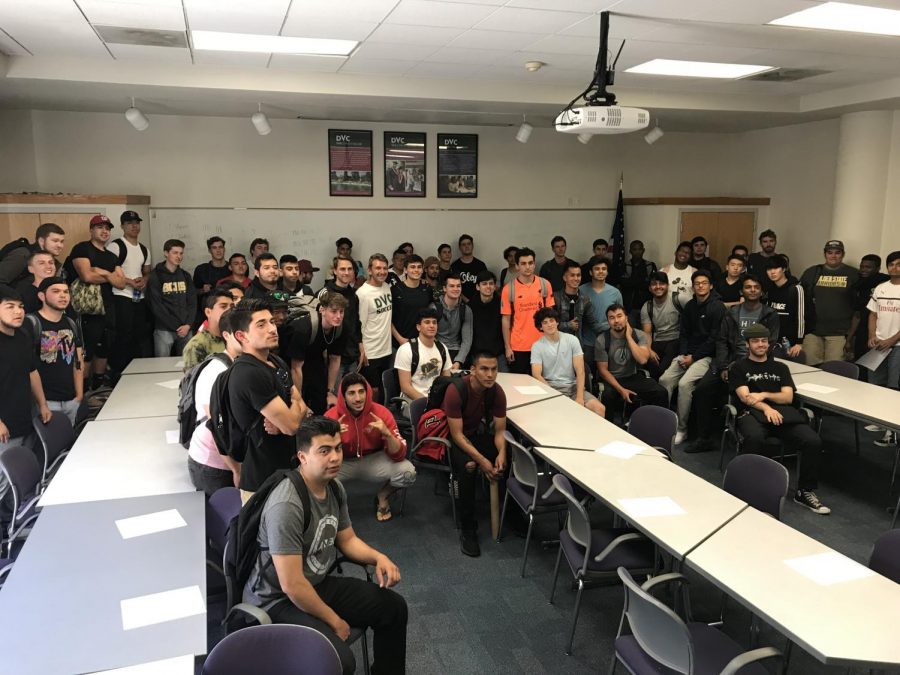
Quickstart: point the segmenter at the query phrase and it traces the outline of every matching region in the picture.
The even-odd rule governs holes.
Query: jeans
[[[798,490],[810,491],[816,489],[821,453],[821,440],[817,433],[807,424],[791,424],[775,425],[759,422],[752,414],[747,413],[737,419],[737,428],[743,439],[743,449],[745,453],[763,454],[766,438],[771,436],[780,439],[788,450],[796,450],[798,454]]]
[[[677,412],[678,416],[678,432],[687,433],[687,424],[690,413],[694,389],[696,384],[709,370],[711,363],[711,357],[705,357],[693,362],[687,369],[682,368],[677,360],[673,360],[669,367],[662,375],[659,382],[666,390],[670,401],[676,388],[678,392]]]
[[[47,401],[48,408],[52,411],[58,411],[64,413],[69,419],[73,427],[75,426],[78,411],[81,405],[81,401],[73,399],[68,401]]]
[[[454,444],[450,450],[450,459],[454,475],[453,495],[456,502],[456,510],[460,529],[464,531],[474,531],[477,527],[477,522],[475,516],[475,495],[476,483],[480,470],[477,465],[471,471],[464,466],[473,459]],[[481,455],[493,463],[498,455],[494,440],[493,434],[480,434],[468,439]]]
[[[893,347],[888,355],[875,371],[870,372],[869,379],[869,383],[894,389],[900,388],[900,347]]]
[[[329,575],[314,587],[321,600],[352,627],[372,627],[374,631],[374,661],[371,672],[375,675],[403,675],[406,671],[406,640],[408,611],[405,599],[393,590],[383,588],[362,579]],[[268,612],[274,623],[286,623],[311,627],[324,635],[334,646],[340,659],[344,675],[352,675],[356,669],[355,658],[349,645],[338,637],[326,623],[296,607],[287,597],[270,608]]]
[[[192,336],[190,331],[183,337],[178,337],[175,331],[170,331],[162,329],[155,329],[153,333],[154,351],[156,357],[167,357],[172,355],[173,344],[175,348],[174,356],[180,356],[185,346]]]
[[[711,369],[695,384],[693,399],[693,413],[695,417],[697,434],[702,438],[709,439],[717,438],[722,433],[722,425],[716,426],[718,415],[728,400],[728,386],[719,373]]]
[[[677,354],[681,342],[677,339],[673,340],[661,341],[652,341],[651,348],[658,356],[660,361],[658,365],[648,360],[646,367],[652,379],[659,381],[662,375],[669,367]]]
[[[214,467],[207,466],[198,462],[191,457],[188,457],[188,468],[191,481],[196,489],[205,493],[207,497],[211,497],[218,489],[225,487],[234,487],[234,480],[232,472]]]
[[[626,377],[616,379],[623,388],[636,392],[637,396],[632,398],[632,402],[636,400],[644,404],[660,406],[665,408],[668,404],[668,395],[665,389],[658,383],[640,373]],[[615,421],[623,414],[624,400],[612,386],[606,385],[600,400],[606,409],[606,420]]]

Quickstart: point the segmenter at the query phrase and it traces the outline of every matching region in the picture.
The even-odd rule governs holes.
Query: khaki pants
[[[803,340],[803,352],[805,353],[806,365],[817,366],[826,361],[837,361],[844,360],[844,347],[846,343],[846,336],[821,336],[806,334]]]

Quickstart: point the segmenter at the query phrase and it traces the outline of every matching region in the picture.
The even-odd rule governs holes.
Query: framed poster
[[[478,136],[474,134],[447,134],[439,133],[437,137],[438,197],[459,198],[476,198],[478,193]]]
[[[426,197],[426,134],[415,132],[386,132],[384,134],[384,196],[389,197]]]
[[[328,129],[329,157],[329,178],[330,196],[373,196],[372,159],[372,131]]]

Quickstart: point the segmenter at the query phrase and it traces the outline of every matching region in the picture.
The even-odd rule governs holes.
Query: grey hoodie
[[[457,351],[454,361],[464,364],[471,350],[473,330],[472,313],[468,306],[461,301],[453,308],[448,308],[442,295],[438,308],[442,314],[438,324],[437,338],[452,352]]]

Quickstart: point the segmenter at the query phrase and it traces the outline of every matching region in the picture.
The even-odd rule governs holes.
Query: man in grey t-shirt
[[[341,467],[343,455],[339,422],[323,417],[314,417],[304,422],[297,433],[298,472],[308,493],[310,510],[308,526],[304,528],[304,500],[289,476],[270,492],[263,508],[258,534],[259,556],[243,592],[244,601],[266,609],[274,623],[288,623],[312,627],[329,639],[339,655],[343,672],[347,675],[355,671],[355,657],[346,642],[352,625],[359,628],[373,627],[375,635],[374,672],[405,673],[407,609],[405,599],[389,588],[401,581],[398,568],[388,557],[372,548],[356,535],[350,523],[344,488],[335,479]],[[336,548],[352,560],[375,567],[375,584],[359,579],[327,574],[336,556]]]
[[[669,291],[668,275],[664,272],[654,272],[649,275],[649,288],[652,297],[642,306],[640,314],[642,331],[652,338],[649,360],[645,366],[653,379],[658,381],[660,376],[669,366],[678,353],[679,346],[681,314],[679,309],[672,301]]]
[[[607,317],[610,327],[609,331],[598,336],[595,345],[595,353],[599,375],[605,385],[601,400],[606,409],[606,419],[619,423],[624,404],[641,402],[646,404],[666,407],[668,398],[665,389],[655,381],[637,370],[648,362],[650,353],[649,340],[644,332],[631,327],[624,307],[618,303],[607,308]]]

